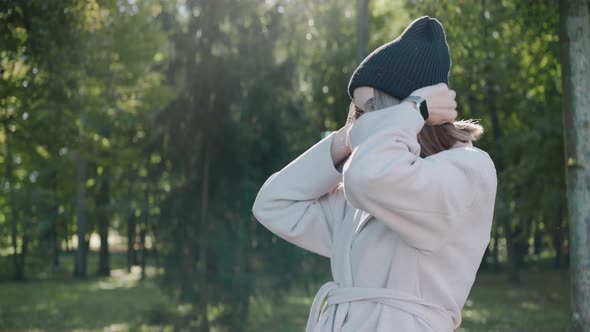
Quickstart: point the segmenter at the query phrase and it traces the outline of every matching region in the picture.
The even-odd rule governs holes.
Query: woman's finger
[[[444,110],[452,110],[456,109],[458,105],[457,104],[455,100],[449,99],[450,100],[446,100],[438,105],[432,106],[428,105],[429,108],[433,108]]]
[[[455,99],[456,99],[456,92],[453,90],[449,90],[449,94],[450,93],[452,98]]]

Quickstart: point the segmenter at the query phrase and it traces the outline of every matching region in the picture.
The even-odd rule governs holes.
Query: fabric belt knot
[[[452,317],[448,311],[441,307],[411,294],[387,288],[345,287],[341,287],[336,281],[329,281],[322,286],[315,296],[311,308],[306,327],[306,332],[313,332],[317,324],[322,311],[320,307],[326,298],[325,309],[334,305],[341,304],[347,304],[358,301],[366,301],[378,303],[389,306],[416,316],[420,318],[435,331],[442,332],[453,331],[454,325]],[[334,332],[340,331],[344,323],[342,319],[332,327]]]

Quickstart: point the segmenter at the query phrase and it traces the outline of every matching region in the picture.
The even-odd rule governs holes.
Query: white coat
[[[289,242],[321,255],[330,257],[333,280],[322,287],[314,299],[306,330],[332,332],[428,331],[447,332],[457,328],[461,322],[461,310],[468,296],[490,237],[497,183],[495,166],[488,154],[470,143],[457,145],[450,149],[425,158],[419,157],[420,147],[417,141],[417,134],[425,124],[421,116],[408,102],[365,114],[354,123],[349,135],[352,153],[341,174],[334,166],[329,150],[335,131],[317,143],[282,169],[270,176],[260,189],[253,207],[253,212],[258,221],[271,231]],[[327,303],[320,309],[323,299]]]

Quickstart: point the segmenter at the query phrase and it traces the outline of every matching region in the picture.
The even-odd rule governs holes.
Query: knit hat
[[[410,95],[414,90],[439,83],[448,83],[448,78],[451,61],[443,27],[438,20],[424,15],[412,22],[399,37],[392,41],[379,47],[366,57],[354,72],[348,86],[348,93],[352,99],[354,89],[361,86],[373,87],[401,100]]]

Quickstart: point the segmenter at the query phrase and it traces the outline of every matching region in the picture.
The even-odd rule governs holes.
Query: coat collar
[[[465,147],[473,147],[473,145],[471,141],[468,141],[467,143],[459,141],[455,143],[452,148]]]

